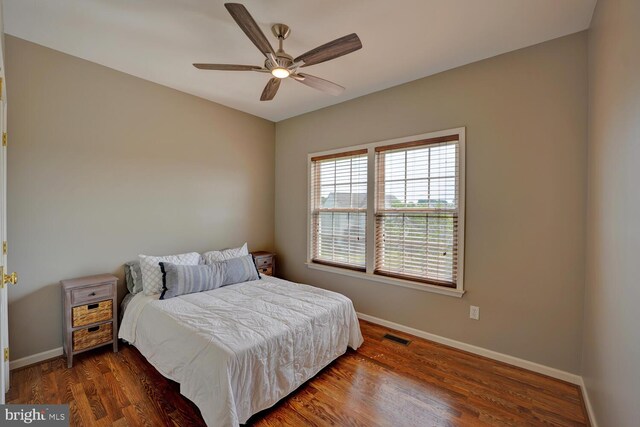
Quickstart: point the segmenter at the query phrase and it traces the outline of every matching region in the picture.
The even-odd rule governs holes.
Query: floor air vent
[[[384,338],[395,342],[407,346],[411,341],[405,339],[391,334],[386,334],[385,333]]]

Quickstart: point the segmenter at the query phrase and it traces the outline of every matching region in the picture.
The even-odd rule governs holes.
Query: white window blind
[[[311,238],[312,242],[311,257],[312,262],[349,268],[361,271],[365,270],[367,203],[367,149],[311,158]]]
[[[375,254],[374,273],[388,276],[455,288],[457,280],[458,253],[459,183],[459,135],[452,135],[418,141],[376,147],[376,171]]]

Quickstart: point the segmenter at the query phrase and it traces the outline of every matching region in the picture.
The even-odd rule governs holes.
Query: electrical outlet
[[[478,306],[470,306],[470,311],[469,316],[470,318],[475,320],[479,320],[480,310]]]

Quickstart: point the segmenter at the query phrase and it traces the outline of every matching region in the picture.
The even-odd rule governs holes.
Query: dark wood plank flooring
[[[365,344],[357,351],[349,351],[272,408],[253,416],[247,424],[259,426],[485,426],[532,426],[536,425],[575,426],[589,425],[580,389],[575,385],[444,346],[370,323],[361,321]],[[198,408],[179,394],[179,384],[166,379],[155,370],[133,346],[123,345],[119,353],[111,353],[108,348],[94,350],[78,356],[72,369],[67,369],[63,358],[58,358],[12,372],[7,403],[69,403],[72,426],[204,426]],[[413,341],[405,346],[383,338],[388,332]]]

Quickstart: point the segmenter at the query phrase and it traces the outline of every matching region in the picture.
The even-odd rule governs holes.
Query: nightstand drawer
[[[256,257],[255,260],[258,269],[269,267],[272,265],[272,258],[273,257],[270,256],[266,257]]]
[[[103,284],[99,285],[74,289],[71,292],[71,300],[72,304],[81,304],[86,302],[99,301],[113,296],[112,293],[113,288],[112,284]]]
[[[112,323],[107,323],[74,331],[73,332],[73,351],[77,351],[89,348],[109,342],[113,339],[113,328]]]
[[[259,273],[262,275],[267,275],[271,276],[273,275],[273,271],[271,266],[270,265],[267,267],[259,268]]]
[[[72,327],[77,327],[113,319],[113,305],[112,300],[106,300],[100,302],[87,304],[75,307],[72,310]]]

